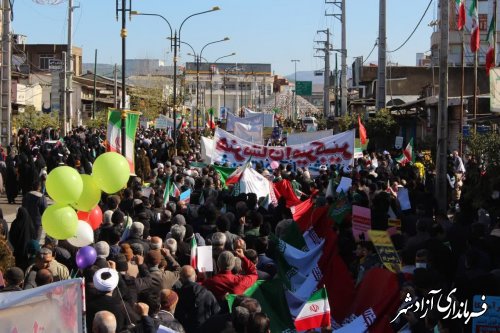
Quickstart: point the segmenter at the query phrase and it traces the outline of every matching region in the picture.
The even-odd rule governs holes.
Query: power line
[[[387,53],[392,53],[397,51],[403,47],[411,38],[418,28],[428,11],[433,1],[434,0],[430,0],[428,5],[420,19],[415,27],[411,33],[405,41],[397,48],[395,50],[387,51]]]
[[[364,64],[368,59],[371,55],[374,50],[378,44],[378,39],[376,39],[373,47],[366,58],[364,58],[364,60],[362,64]]]

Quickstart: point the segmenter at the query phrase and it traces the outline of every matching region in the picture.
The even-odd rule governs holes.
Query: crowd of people
[[[8,203],[22,203],[9,229],[0,212],[0,268],[5,284],[0,292],[15,292],[75,277],[84,277],[86,286],[86,326],[89,332],[157,332],[160,325],[174,332],[269,332],[271,320],[257,300],[241,294],[258,280],[274,279],[279,269],[275,247],[271,236],[293,220],[293,214],[283,198],[266,209],[254,193],[233,195],[213,166],[201,164],[199,133],[186,129],[179,135],[177,155],[166,130],[138,129],[135,147],[135,175],[130,178],[127,188],[113,195],[104,194],[99,204],[103,213],[103,222],[94,234],[97,260],[91,267],[81,270],[75,264],[76,246],[44,236],[40,219],[49,202],[44,188],[47,174],[57,166],[66,165],[76,168],[80,173],[90,173],[94,159],[105,150],[105,130],[77,128],[65,137],[50,129],[40,133],[27,129],[20,130],[12,145],[0,151],[0,170]],[[342,176],[352,178],[352,184],[347,194],[347,201],[371,209],[371,227],[375,230],[388,230],[388,212],[392,211],[401,222],[400,230],[390,237],[402,261],[397,273],[400,279],[401,305],[408,293],[417,299],[426,296],[430,290],[457,288],[456,297],[462,301],[476,295],[500,295],[500,219],[483,210],[479,212],[470,202],[463,200],[462,190],[468,181],[467,174],[476,172],[477,165],[464,163],[458,154],[450,155],[450,211],[439,211],[434,196],[434,170],[425,167],[421,160],[401,166],[388,151],[367,154],[356,160],[353,169],[322,166],[316,176],[305,168],[293,169],[292,165],[282,164],[270,171],[256,162],[253,167],[272,182],[287,180],[302,201],[313,196],[316,206],[330,205],[338,198],[326,193],[332,179],[336,186]],[[338,236],[339,252],[355,283],[359,285],[369,270],[383,265],[372,242],[368,240],[354,241],[350,215],[332,226]],[[391,325],[395,332],[463,332],[466,328],[462,321],[429,316],[421,318],[418,313],[408,312]],[[191,263],[191,245],[194,238],[199,246],[212,244],[213,272],[198,271]],[[190,201],[181,201],[173,195],[165,205],[164,188],[170,180],[182,192],[191,189]],[[402,187],[408,190],[411,209],[402,210],[398,201],[398,192]],[[239,294],[229,310],[226,298],[227,294]],[[126,236],[123,230],[130,225]]]

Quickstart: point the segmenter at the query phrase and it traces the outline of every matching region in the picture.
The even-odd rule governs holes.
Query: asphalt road
[[[23,197],[19,195],[16,199],[16,204],[8,204],[7,202],[7,198],[5,194],[1,194],[0,197],[0,208],[2,209],[4,218],[8,223],[10,228],[10,225],[15,218],[17,213],[17,211],[21,204],[22,198]]]

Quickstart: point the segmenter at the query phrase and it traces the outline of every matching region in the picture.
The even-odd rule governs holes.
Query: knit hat
[[[109,244],[107,242],[103,241],[99,241],[94,245],[97,255],[98,258],[102,258],[105,259],[109,256],[110,250]]]
[[[186,225],[186,221],[184,216],[180,214],[178,214],[174,216],[172,220],[172,224],[185,225]]]
[[[162,256],[159,250],[151,250],[146,254],[145,258],[145,262],[150,266],[156,266],[160,264],[162,257]]]
[[[10,267],[6,272],[4,276],[5,279],[10,283],[14,285],[18,285],[20,283],[24,280],[24,274],[22,270],[18,267]]]
[[[104,292],[108,292],[112,291],[117,287],[119,279],[118,272],[111,268],[103,268],[94,273],[93,279],[94,287],[99,291]]]
[[[144,225],[142,223],[138,222],[133,222],[131,227],[130,230],[130,234],[134,236],[141,237],[142,237],[144,229]]]

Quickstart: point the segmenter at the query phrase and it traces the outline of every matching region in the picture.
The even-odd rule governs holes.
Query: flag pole
[[[459,144],[459,150],[460,156],[462,156],[463,148],[463,137],[464,115],[464,107],[463,102],[464,98],[465,80],[465,30],[463,27],[462,29],[461,37],[462,41],[462,51],[461,49],[462,57],[461,87],[460,104],[461,109],[460,116],[460,129],[459,129],[461,137]]]

